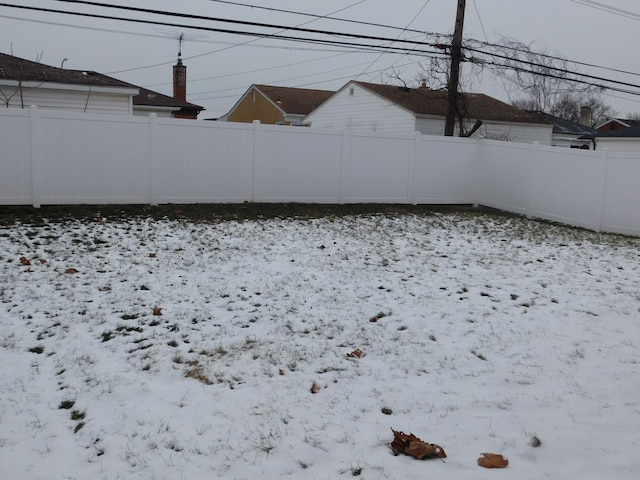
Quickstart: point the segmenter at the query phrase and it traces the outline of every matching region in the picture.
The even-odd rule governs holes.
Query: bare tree
[[[581,118],[581,107],[589,107],[591,111],[591,127],[604,122],[616,116],[617,112],[611,107],[604,102],[599,94],[595,93],[585,97],[569,93],[565,93],[557,98],[556,102],[550,109],[549,113],[558,117],[576,122],[580,122]]]

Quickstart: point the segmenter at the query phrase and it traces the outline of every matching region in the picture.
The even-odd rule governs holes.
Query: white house
[[[304,123],[312,127],[331,128],[348,128],[357,130],[402,133],[418,132],[428,135],[443,135],[448,102],[446,91],[429,89],[424,84],[418,88],[350,81],[304,118]],[[540,116],[522,110],[483,94],[462,94],[461,99],[461,107],[465,130],[469,131],[479,120],[482,124],[472,136],[525,143],[539,142],[550,146],[552,135],[552,124]]]
[[[621,152],[627,152],[640,153],[640,125],[603,132],[598,132],[592,135],[583,137],[590,140],[593,144],[595,150],[609,149],[610,151]]]
[[[176,116],[185,112],[194,118],[203,108],[180,99],[153,92],[96,72],[65,69],[51,66],[0,53],[0,107],[26,108],[32,105],[47,109],[60,109],[92,113],[131,115],[147,115],[152,112],[162,116]]]

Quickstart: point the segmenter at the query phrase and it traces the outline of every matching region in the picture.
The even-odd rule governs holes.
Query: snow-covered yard
[[[361,478],[366,479],[637,479],[640,466],[640,239],[600,234],[523,219],[483,213],[438,213],[210,221],[94,218],[0,225],[0,477],[4,479],[257,479],[285,477],[311,479]],[[421,460],[391,453],[392,428],[442,446],[448,458]],[[482,452],[502,453],[511,462],[505,470],[486,470],[476,463]],[[363,356],[348,356],[359,348]]]

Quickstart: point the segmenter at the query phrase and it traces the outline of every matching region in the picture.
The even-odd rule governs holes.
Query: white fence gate
[[[0,108],[0,205],[216,203],[265,202],[439,204],[478,204],[592,229],[640,235],[640,158],[634,153],[599,152],[486,140],[358,132],[293,127],[170,119],[83,114],[33,108],[26,110]]]

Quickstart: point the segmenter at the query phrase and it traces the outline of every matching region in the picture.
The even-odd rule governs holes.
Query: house
[[[592,142],[594,150],[600,150],[607,149],[618,152],[640,152],[640,121],[634,126],[604,132],[598,131],[594,134],[588,135],[583,138]]]
[[[252,84],[249,88],[222,119],[231,122],[243,122],[250,123],[257,119],[264,124],[301,125],[304,117],[310,113],[332,95],[332,91]]]
[[[424,84],[418,88],[410,88],[402,86],[374,84],[357,81],[350,81],[304,118],[304,123],[313,127],[334,128],[348,128],[367,131],[382,131],[396,133],[407,133],[418,132],[428,135],[443,135],[448,103],[447,92],[443,90],[432,90]],[[549,145],[552,137],[552,124],[538,116],[512,106],[486,95],[473,93],[461,95],[462,100],[461,105],[466,117],[464,127],[469,130],[478,120],[483,123],[473,136],[495,139],[529,143],[535,141]]]
[[[613,118],[597,125],[594,128],[599,131],[606,132],[618,130],[632,127],[640,125],[640,121],[636,120],[627,119]]]
[[[585,124],[568,120],[540,111],[530,111],[553,124],[551,145],[561,147],[587,149],[592,149],[592,143],[588,136],[593,135],[598,132],[594,128],[590,127]]]
[[[205,109],[203,107],[172,97],[140,87],[138,87],[139,93],[133,97],[133,115],[141,115],[146,116],[153,112],[159,117],[170,117],[177,118],[196,119],[198,114]]]
[[[197,114],[203,107],[139,87],[93,71],[70,70],[51,66],[0,53],[0,101],[2,106],[9,107],[25,108],[32,105],[50,109],[61,109],[94,113],[129,115],[147,115],[152,112],[162,116],[180,116],[184,118],[196,118]]]

